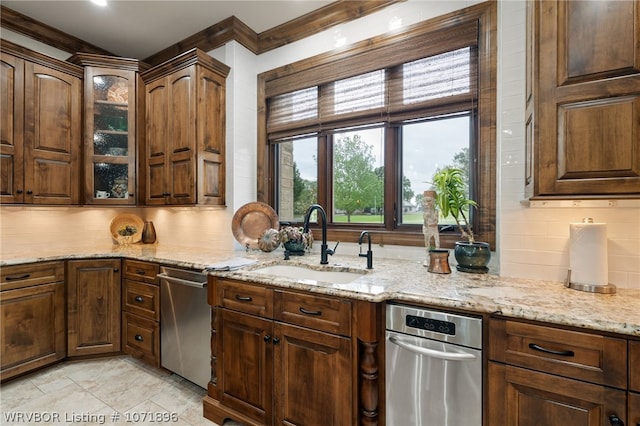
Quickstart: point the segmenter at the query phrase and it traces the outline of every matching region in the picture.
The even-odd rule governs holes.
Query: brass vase
[[[154,225],[152,221],[145,221],[145,222],[142,234],[142,242],[145,244],[151,244],[155,243],[156,239],[156,231]]]

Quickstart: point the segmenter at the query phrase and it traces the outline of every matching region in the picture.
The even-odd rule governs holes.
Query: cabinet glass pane
[[[128,164],[95,163],[94,168],[94,186],[96,193],[95,198],[116,198],[125,199],[129,197],[128,188]]]
[[[122,135],[118,134],[101,132],[99,133],[94,133],[94,155],[124,156],[128,156],[128,138],[126,134]]]
[[[94,99],[94,155],[128,156],[128,130],[129,126],[128,119],[128,87],[127,80],[121,77],[105,75],[93,77]]]

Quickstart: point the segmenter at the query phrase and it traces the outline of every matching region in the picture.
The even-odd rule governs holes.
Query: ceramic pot
[[[155,228],[152,221],[146,221],[142,232],[142,242],[145,244],[150,244],[155,243],[156,239],[156,233]]]
[[[480,242],[470,243],[466,241],[459,241],[455,243],[454,254],[458,264],[455,268],[459,271],[473,273],[488,273],[488,266],[491,256],[489,244],[484,242]]]
[[[287,250],[292,254],[300,255],[304,254],[305,249],[303,241],[295,241],[289,240],[291,241],[288,241],[283,244],[285,249]]]

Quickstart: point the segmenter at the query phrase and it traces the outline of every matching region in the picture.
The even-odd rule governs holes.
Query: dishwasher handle
[[[395,336],[389,336],[389,341],[395,344],[400,347],[419,354],[431,357],[445,360],[456,361],[462,361],[476,359],[476,355],[469,353],[449,353],[426,348],[420,347],[404,341],[399,338]]]
[[[206,288],[208,282],[201,282],[186,280],[170,276],[165,273],[161,273],[157,275],[161,280],[165,280],[171,283],[188,286],[198,288]]]

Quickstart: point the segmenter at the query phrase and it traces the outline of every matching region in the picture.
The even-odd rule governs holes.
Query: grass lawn
[[[351,223],[368,223],[383,224],[383,217],[380,215],[351,215]],[[405,213],[402,220],[404,224],[423,224],[423,216],[422,212],[414,212],[412,213]],[[347,223],[347,215],[334,215],[334,222],[339,223]],[[439,222],[441,224],[455,224],[454,220],[450,218],[446,220],[441,218]]]

